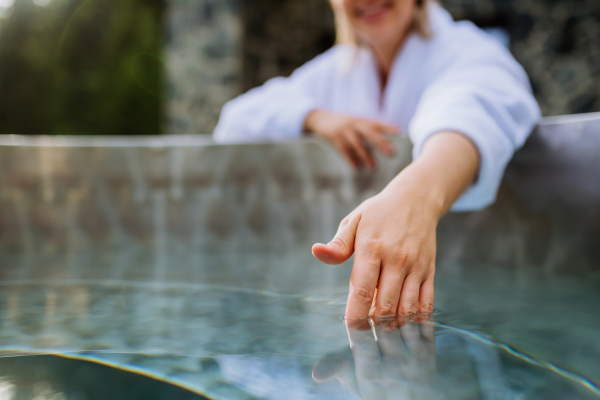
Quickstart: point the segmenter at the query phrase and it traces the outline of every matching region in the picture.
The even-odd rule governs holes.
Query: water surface
[[[600,323],[593,312],[600,296],[594,279],[515,270],[489,265],[461,265],[459,275],[454,265],[438,267],[436,313],[433,320],[419,324],[411,322],[391,333],[378,327],[362,331],[348,330],[343,321],[348,266],[333,267],[339,275],[338,285],[316,290],[299,281],[295,290],[276,291],[241,285],[245,273],[240,266],[220,264],[220,268],[240,272],[232,275],[231,284],[175,279],[180,274],[205,276],[209,265],[199,265],[195,271],[169,271],[162,282],[91,277],[68,278],[68,271],[59,272],[48,264],[31,265],[32,279],[5,279],[0,286],[0,342],[3,357],[0,375],[5,383],[22,385],[17,377],[29,361],[31,365],[55,364],[27,354],[58,354],[74,363],[101,364],[129,376],[139,375],[215,399],[262,398],[318,399],[393,398],[400,392],[408,399],[597,399],[600,392],[594,381],[598,379],[600,347],[596,336]],[[70,381],[71,371],[56,367],[52,375],[59,388],[79,385],[80,378]],[[122,379],[113,384],[133,399],[143,397]],[[312,272],[324,267],[307,257],[296,256]],[[170,398],[186,398],[182,391]],[[142,266],[130,267],[129,275]],[[266,271],[277,267],[265,264]],[[246,267],[253,256],[248,253]]]

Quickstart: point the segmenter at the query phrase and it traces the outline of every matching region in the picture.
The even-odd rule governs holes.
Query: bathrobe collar
[[[413,32],[407,39],[402,48],[398,53],[392,66],[386,87],[382,95],[381,86],[376,58],[370,49],[364,46],[358,49],[349,47],[340,69],[341,73],[346,75],[344,80],[352,89],[352,96],[342,99],[345,104],[343,108],[354,115],[391,122],[401,122],[400,128],[405,132],[419,100],[412,98],[420,90],[411,90],[412,86],[420,84],[423,80],[414,78],[421,73],[425,64],[427,52],[423,45],[424,39]]]

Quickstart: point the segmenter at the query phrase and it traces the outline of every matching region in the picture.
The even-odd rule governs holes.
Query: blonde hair
[[[342,0],[329,0],[333,9],[335,17],[336,35],[336,44],[352,44],[359,45],[360,43],[356,33],[351,26],[343,9]],[[431,36],[428,14],[428,7],[431,0],[416,0],[416,7],[413,18],[411,29],[411,31],[415,32],[424,39],[429,39]]]

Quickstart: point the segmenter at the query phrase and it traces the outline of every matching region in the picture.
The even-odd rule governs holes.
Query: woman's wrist
[[[447,211],[447,195],[444,190],[437,180],[435,171],[429,164],[417,160],[404,169],[395,179],[391,181],[384,191],[399,199],[401,202],[408,201],[413,202],[419,206],[426,214],[432,216],[436,223]]]
[[[304,132],[307,133],[314,133],[318,131],[317,127],[318,123],[317,121],[321,116],[323,112],[324,111],[322,111],[318,109],[314,109],[308,113],[304,121],[303,128]]]
[[[456,132],[441,132],[434,135],[426,142],[421,156],[401,172],[388,186],[385,191],[395,191],[398,195],[411,197],[416,201],[421,202],[424,209],[436,216],[438,220],[446,213],[460,196],[474,181],[479,165],[479,156],[476,146],[465,136]]]

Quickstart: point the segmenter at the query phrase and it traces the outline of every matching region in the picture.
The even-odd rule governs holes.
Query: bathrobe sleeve
[[[326,95],[327,84],[335,70],[336,60],[338,49],[334,47],[296,70],[289,78],[273,78],[262,86],[255,88],[244,94],[230,101],[223,107],[219,122],[213,134],[215,141],[221,143],[248,142],[260,140],[282,140],[298,138],[302,135],[304,121],[307,115],[322,104]]]
[[[460,132],[470,138],[477,148],[480,156],[480,168],[475,182],[458,200],[452,207],[452,211],[462,211],[482,209],[494,202],[505,168],[516,150],[522,146],[540,117],[540,110],[532,94],[527,76],[521,67],[503,47],[485,39],[475,44],[472,40],[458,40],[451,40],[462,48],[445,45],[447,57],[441,56],[437,58],[438,66],[435,75],[422,94],[409,127],[409,134],[414,145],[413,154],[415,159],[419,156],[426,140],[435,133],[448,130]]]

